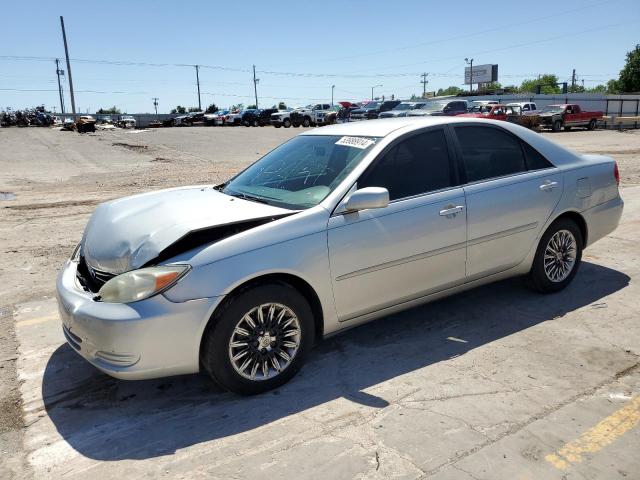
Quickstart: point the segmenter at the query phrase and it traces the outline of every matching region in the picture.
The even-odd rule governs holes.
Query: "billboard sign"
[[[471,78],[471,68],[467,66],[464,71],[465,77],[464,84],[470,84],[472,81],[474,84],[483,83],[488,83],[498,81],[498,64],[487,64],[483,65],[473,65],[473,78]]]

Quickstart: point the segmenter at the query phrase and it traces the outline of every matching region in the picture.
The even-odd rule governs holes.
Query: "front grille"
[[[84,289],[93,293],[97,293],[106,282],[116,276],[114,274],[95,269],[87,264],[84,256],[81,256],[77,270],[77,277]]]

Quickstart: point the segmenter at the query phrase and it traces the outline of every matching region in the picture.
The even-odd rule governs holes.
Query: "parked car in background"
[[[337,104],[326,110],[315,111],[315,121],[314,123],[318,126],[329,125],[337,123],[338,114],[343,108],[341,105]]]
[[[520,115],[520,109],[516,106],[509,106],[498,104],[487,104],[482,106],[475,106],[472,111],[458,115],[457,116],[465,118],[482,118],[486,119],[506,121],[509,115]]]
[[[204,124],[208,126],[217,126],[224,125],[224,118],[229,112],[229,110],[219,110],[216,112],[204,115]]]
[[[275,108],[270,109],[249,109],[244,111],[241,120],[242,125],[247,127],[251,126],[255,127],[269,125],[271,120],[271,115],[279,110]]]
[[[468,102],[468,112],[474,113],[479,111],[483,108],[489,105],[495,105],[500,103],[499,101],[491,100],[476,100],[474,101]]]
[[[351,111],[350,119],[354,121],[376,119],[381,113],[392,110],[402,102],[398,100],[389,100],[387,101],[373,101],[369,102],[360,109],[355,109]]]
[[[136,126],[136,121],[134,117],[130,115],[124,115],[119,118],[119,119],[116,125],[122,128],[135,128]]]
[[[402,102],[392,109],[381,113],[378,116],[378,118],[390,118],[403,117],[407,116],[408,111],[423,107],[428,102],[423,101],[421,102]]]
[[[90,218],[79,243],[58,274],[56,288],[63,333],[70,347],[101,371],[121,379],[140,379],[195,373],[203,369],[224,388],[244,394],[257,394],[283,385],[299,371],[318,336],[327,336],[399,311],[484,284],[516,276],[526,276],[531,287],[542,293],[559,292],[570,284],[579,270],[583,250],[616,229],[623,211],[617,164],[609,156],[576,154],[535,133],[511,123],[441,116],[418,119],[411,117],[334,125],[305,132],[285,142],[224,184],[173,188],[109,201],[98,206]]]
[[[290,116],[294,109],[292,108],[286,108],[288,109],[280,110],[271,114],[271,123],[274,127],[279,128],[283,126],[286,128],[290,128],[292,124],[291,121]]]
[[[200,111],[196,112],[191,112],[186,115],[186,119],[184,120],[189,126],[193,126],[197,124],[204,124],[204,118],[205,112],[203,111]]]
[[[407,116],[453,116],[466,113],[468,112],[468,104],[466,100],[436,100],[432,101],[428,101],[423,107],[407,112]]]
[[[507,106],[517,106],[521,108],[522,115],[535,115],[539,113],[537,109],[536,103],[532,102],[512,102],[507,104]]]
[[[224,125],[227,126],[233,126],[240,125],[241,123],[241,119],[244,111],[240,111],[236,110],[228,113],[224,118]]]
[[[562,130],[569,130],[573,127],[585,127],[589,130],[593,130],[597,127],[597,122],[603,118],[603,111],[583,111],[578,104],[559,104],[557,105],[549,105],[540,110],[539,115],[541,127],[550,128],[555,132]]]
[[[75,122],[77,131],[80,133],[96,132],[96,121],[94,117],[90,115],[83,115]]]
[[[316,104],[314,105],[308,105],[308,106],[295,109],[289,116],[292,124],[295,127],[303,126],[304,127],[314,126],[316,118],[316,112],[329,110],[332,106],[329,104]]]

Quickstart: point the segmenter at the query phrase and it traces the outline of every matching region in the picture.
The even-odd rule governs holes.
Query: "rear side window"
[[[497,128],[477,126],[463,126],[454,128],[462,151],[462,155],[468,182],[473,182],[527,171],[524,155],[519,140]]]
[[[551,163],[535,149],[525,142],[522,142],[526,158],[526,163],[529,170],[535,170],[549,168],[554,167]]]
[[[440,129],[418,134],[399,142],[372,165],[358,181],[358,188],[371,187],[385,187],[389,192],[390,200],[395,200],[434,191],[454,185],[453,174],[444,131]]]

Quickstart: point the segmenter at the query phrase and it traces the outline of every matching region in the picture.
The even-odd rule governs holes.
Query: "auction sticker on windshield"
[[[335,143],[336,145],[340,145],[352,147],[361,149],[365,149],[371,145],[372,145],[376,142],[373,140],[368,138],[358,137],[344,136]]]

